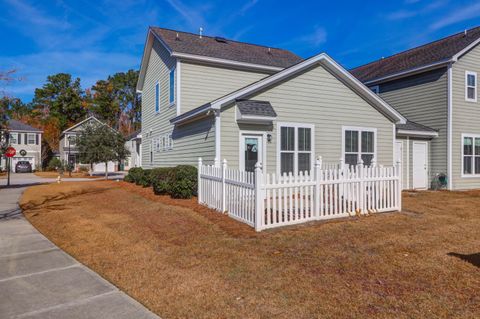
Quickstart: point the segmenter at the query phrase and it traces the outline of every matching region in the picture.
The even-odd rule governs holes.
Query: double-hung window
[[[466,71],[465,74],[465,97],[466,101],[473,102],[477,102],[477,74],[476,72]]]
[[[288,173],[296,174],[301,171],[303,172],[312,170],[313,154],[313,142],[314,126],[307,124],[279,124],[279,139],[279,162],[280,160],[279,171],[280,174]]]
[[[175,102],[175,68],[174,68],[170,70],[169,79],[169,101],[170,105],[173,105]]]
[[[27,144],[31,145],[32,144],[36,144],[36,135],[34,134],[29,134],[31,133],[27,134]]]
[[[155,112],[158,113],[160,112],[160,84],[157,82],[155,86]]]
[[[462,171],[464,176],[473,176],[475,175],[480,176],[480,135],[471,135],[463,134],[462,138],[463,142],[463,167]]]
[[[344,140],[343,144],[344,152],[344,160],[345,164],[350,165],[356,165],[360,162],[360,158],[363,161],[364,165],[370,166],[373,160],[376,156],[376,129],[362,128],[355,128],[343,127],[344,136]]]
[[[18,134],[16,133],[10,133],[9,142],[11,144],[17,144],[17,138]],[[18,144],[20,144],[19,142]]]

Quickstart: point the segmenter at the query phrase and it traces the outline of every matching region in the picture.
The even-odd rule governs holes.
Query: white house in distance
[[[142,146],[141,142],[142,142],[141,130],[138,130],[127,136],[125,144],[126,148],[130,151],[130,154],[124,162],[124,170],[128,170],[135,167],[141,167],[141,160]]]
[[[12,158],[11,167],[11,171],[15,171],[15,166],[18,161],[28,161],[32,165],[32,169],[40,169],[41,165],[42,135],[43,131],[19,121],[11,119],[7,123],[9,134],[9,144],[16,149],[16,155]],[[4,170],[7,166],[5,158],[0,158],[0,167]]]
[[[60,159],[66,163],[70,163],[74,165],[75,170],[82,166],[90,166],[87,164],[83,164],[79,161],[78,150],[76,146],[76,138],[82,131],[87,125],[90,125],[95,123],[103,125],[107,125],[102,122],[93,116],[91,116],[86,119],[78,123],[67,129],[62,132],[60,138],[59,147]],[[93,165],[93,172],[105,172],[105,163],[98,163]],[[113,172],[117,171],[118,167],[117,163],[113,162],[108,162],[108,172]]]

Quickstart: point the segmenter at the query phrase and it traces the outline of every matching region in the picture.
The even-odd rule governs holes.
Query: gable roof
[[[267,70],[272,72],[276,72],[304,60],[290,51],[282,49],[236,41],[224,38],[201,35],[179,31],[156,27],[149,27],[143,55],[137,88],[138,92],[143,89],[143,83],[148,60],[153,44],[153,39],[158,40],[172,56],[182,59],[198,60],[203,62],[218,63],[255,69]]]
[[[64,135],[65,133],[70,131],[85,123],[89,121],[94,120],[101,124],[101,125],[105,125],[105,123],[104,123],[99,120],[94,116],[91,116],[87,118],[72,126],[63,131],[61,135]]]
[[[196,34],[155,27],[150,28],[158,37],[160,37],[172,52],[190,54],[209,57],[231,60],[248,63],[284,68],[288,67],[302,60],[299,56],[287,50],[236,41],[218,37],[214,37],[202,35],[202,37]]]
[[[350,70],[351,73],[363,82],[370,83],[395,76],[404,73],[410,73],[419,69],[444,65],[450,62],[454,62],[462,55],[480,42],[480,27],[477,27],[452,35],[430,43],[401,52],[396,54],[355,68]]]
[[[20,121],[12,119],[9,119],[7,123],[8,130],[13,131],[19,131],[38,132],[44,132],[40,129],[38,129],[31,126]]]
[[[317,64],[321,64],[353,90],[383,114],[396,123],[406,123],[406,119],[397,111],[353,76],[325,53],[321,53],[281,71],[244,87],[204,105],[198,107],[186,113],[179,115],[169,121],[174,124],[179,124],[206,113],[210,110],[218,110],[222,107],[237,100],[246,98],[253,93],[271,86],[311,67]]]

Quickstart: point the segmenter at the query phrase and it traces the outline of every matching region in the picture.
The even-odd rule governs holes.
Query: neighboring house
[[[15,166],[18,161],[28,161],[32,165],[32,169],[41,169],[41,153],[42,135],[43,131],[16,120],[9,120],[7,124],[8,130],[10,135],[9,140],[9,144],[16,149],[16,155],[12,158],[11,167],[11,171],[15,171]],[[0,158],[1,161],[0,166],[2,169],[6,169],[6,161],[4,158]]]
[[[322,156],[324,162],[356,164],[361,160],[368,165],[374,160],[380,165],[392,166],[395,161],[396,128],[404,133],[421,128],[411,123],[327,55],[323,53],[305,60],[288,51],[234,41],[157,28],[149,28],[137,89],[142,93],[142,167],[146,168],[184,164],[196,165],[199,157],[209,164],[215,160],[227,160],[229,167],[252,171],[256,161],[262,162],[265,170],[269,172],[284,173],[308,170],[313,167],[315,157]]]
[[[429,183],[439,174],[443,173],[447,175],[449,189],[468,189],[480,187],[480,103],[478,97],[478,74],[480,74],[480,26],[472,29],[435,41],[353,69],[351,73],[363,82],[410,120],[419,124],[420,130],[413,135],[408,135],[404,138],[398,138],[398,149],[403,148],[403,156],[410,159],[405,163],[410,173],[404,179],[407,188],[422,188],[426,171]],[[428,128],[434,129],[437,135],[427,133]]]
[[[105,125],[105,124],[93,116],[91,116],[86,119],[63,131],[60,136],[59,149],[60,159],[66,163],[69,163],[74,166],[76,171],[80,166],[89,166],[88,164],[84,164],[79,161],[79,157],[78,150],[76,146],[76,137],[81,133],[84,128],[88,125],[96,124]],[[93,172],[105,172],[105,163],[98,163],[93,165]],[[113,162],[108,162],[108,172],[115,172],[118,167],[117,163]]]
[[[128,170],[134,167],[141,167],[141,161],[142,145],[141,130],[138,130],[129,135],[126,139],[125,146],[129,150],[130,154],[124,162],[123,170]]]

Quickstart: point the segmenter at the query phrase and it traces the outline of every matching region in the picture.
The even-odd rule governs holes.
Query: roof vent
[[[179,40],[179,35],[177,31],[176,36],[176,40],[179,41],[180,39]]]
[[[203,33],[203,27],[200,27],[199,30],[199,37],[201,40]]]
[[[223,43],[227,43],[227,40],[225,38],[221,37],[217,37],[219,36],[215,37],[215,40],[218,42]]]
[[[467,29],[465,29],[464,32],[464,37],[468,36],[467,35]]]
[[[268,54],[272,55],[270,54],[272,54],[271,49],[272,48],[268,47]]]

